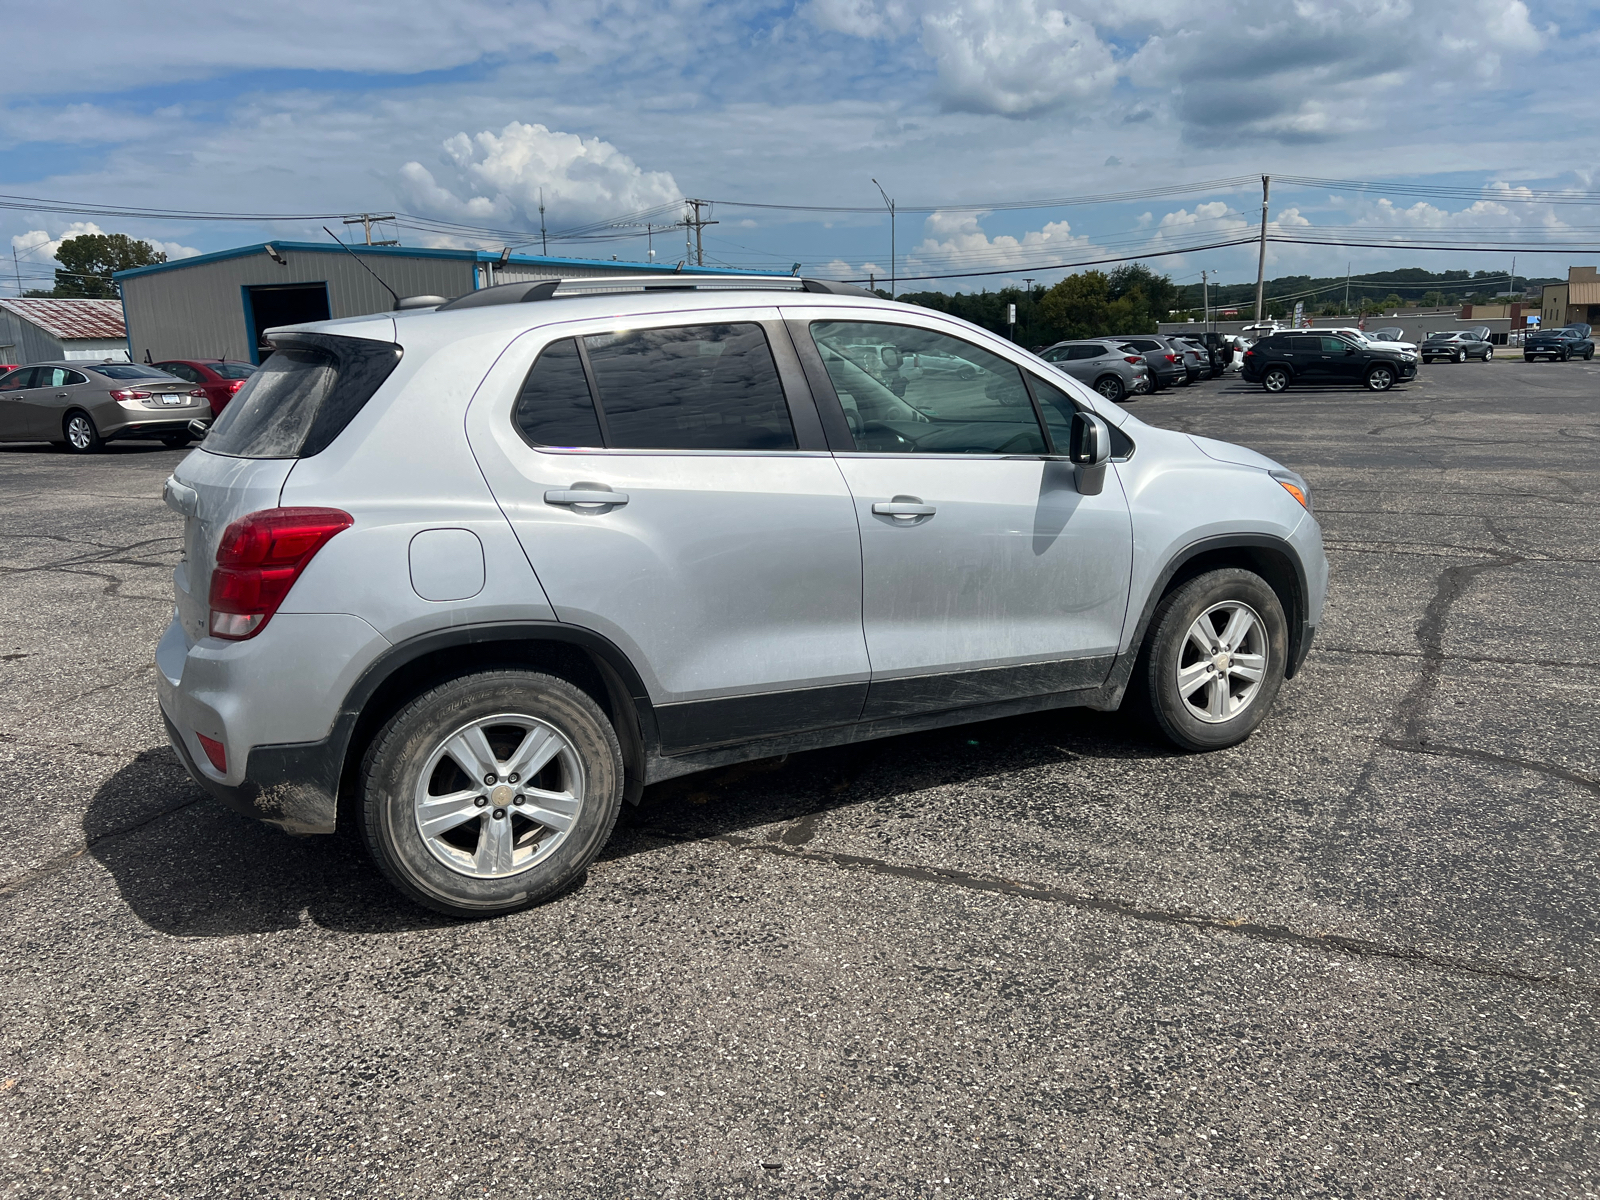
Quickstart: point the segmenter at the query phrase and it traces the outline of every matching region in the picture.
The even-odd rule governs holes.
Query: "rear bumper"
[[[209,408],[198,410],[199,416],[180,420],[141,421],[129,423],[113,430],[101,430],[102,438],[107,441],[133,438],[150,437],[179,433],[192,434],[190,427],[192,420],[198,419],[208,425],[212,419]]]
[[[319,742],[253,747],[249,752],[247,772],[241,781],[229,785],[200,768],[181,733],[163,707],[162,715],[169,742],[193,781],[205,791],[242,815],[259,819],[295,834],[329,834],[335,832],[338,788],[341,763],[330,739]]]

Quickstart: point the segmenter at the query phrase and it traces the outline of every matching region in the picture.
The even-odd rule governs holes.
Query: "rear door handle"
[[[585,505],[619,507],[628,503],[629,497],[624,493],[590,488],[548,489],[543,496],[547,504],[562,506],[578,506]]]
[[[873,503],[872,512],[877,515],[884,515],[907,520],[919,517],[935,515],[936,510],[935,506],[922,503],[911,498],[898,499],[894,501]]]

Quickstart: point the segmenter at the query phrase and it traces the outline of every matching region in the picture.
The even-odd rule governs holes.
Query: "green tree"
[[[55,273],[56,281],[51,295],[66,298],[115,298],[117,294],[111,277],[112,272],[166,262],[167,256],[144,241],[131,239],[125,234],[82,234],[63,241],[55,256],[60,266]]]
[[[1053,340],[1090,337],[1105,333],[1120,332],[1109,327],[1111,305],[1110,282],[1105,272],[1087,271],[1068,276],[1048,290],[1039,305],[1039,314]]]

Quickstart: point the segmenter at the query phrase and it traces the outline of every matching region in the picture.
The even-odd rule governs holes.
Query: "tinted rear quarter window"
[[[339,435],[398,365],[402,351],[397,344],[319,334],[296,334],[282,337],[276,350],[224,410],[202,444],[208,452],[244,458],[291,458],[312,456],[324,449]]]
[[[514,409],[514,421],[525,439],[535,446],[556,447],[601,447],[605,444],[576,341],[568,337],[545,346],[526,378]]]

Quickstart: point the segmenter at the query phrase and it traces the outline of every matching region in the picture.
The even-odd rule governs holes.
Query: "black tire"
[[[1392,388],[1395,382],[1395,373],[1392,367],[1383,364],[1379,364],[1370,369],[1365,379],[1365,385],[1370,391],[1383,392]]]
[[[83,454],[99,453],[104,447],[104,442],[91,416],[81,410],[71,410],[63,419],[62,429],[66,448],[69,452]]]
[[[192,440],[192,435],[185,433],[161,435],[160,442],[169,448],[178,449],[188,446]]]
[[[1464,362],[1466,358],[1465,350],[1458,349],[1454,354],[1453,361],[1459,364]]]
[[[1261,382],[1264,389],[1270,393],[1277,394],[1286,390],[1292,381],[1291,374],[1286,368],[1276,366],[1268,368],[1263,374]]]
[[[1488,346],[1482,356],[1482,361],[1486,363],[1490,361],[1494,358],[1494,350],[1493,346]]]
[[[363,760],[360,825],[369,853],[390,882],[419,904],[453,916],[478,917],[514,912],[552,898],[577,883],[611,835],[621,805],[624,778],[621,748],[611,724],[591,697],[564,679],[527,670],[495,670],[458,678],[431,689],[400,710],[375,737]],[[534,721],[559,733],[572,753],[554,764],[557,771],[580,767],[581,803],[569,829],[558,834],[528,822],[515,838],[534,847],[534,861],[499,877],[483,878],[443,862],[419,829],[416,807],[419,790],[435,788],[420,775],[457,730],[502,714]],[[521,817],[504,795],[521,792],[507,785],[509,776],[487,794],[495,798],[459,831],[476,822],[474,837],[486,836],[487,822],[505,820],[509,832]],[[555,836],[553,848],[539,858],[538,845]],[[452,769],[441,759],[435,771]],[[475,778],[465,786],[478,790]]]
[[[1240,568],[1225,568],[1201,574],[1165,596],[1155,610],[1138,665],[1135,696],[1159,730],[1179,748],[1191,751],[1209,751],[1233,746],[1247,739],[1266,717],[1282,685],[1288,645],[1287,625],[1279,598],[1261,577]],[[1265,658],[1263,674],[1253,693],[1236,713],[1218,721],[1196,717],[1179,691],[1178,673],[1197,652],[1188,634],[1204,614],[1220,605],[1241,605],[1251,610],[1259,622],[1260,640],[1246,644],[1259,646]],[[1232,691],[1235,682],[1224,676],[1223,685]],[[1214,684],[1197,689],[1210,694]]]
[[[1106,375],[1095,381],[1094,387],[1096,392],[1111,402],[1120,403],[1127,394],[1127,389],[1118,376],[1112,375]]]
[[[1584,356],[1583,355],[1585,361],[1589,361],[1593,359],[1595,352],[1594,348],[1591,347],[1585,351]]]
[[[1564,350],[1559,353],[1559,356],[1555,356],[1555,361],[1565,362],[1569,361],[1569,353]]]
[[[1534,356],[1524,354],[1524,363],[1530,363],[1536,361]]]

